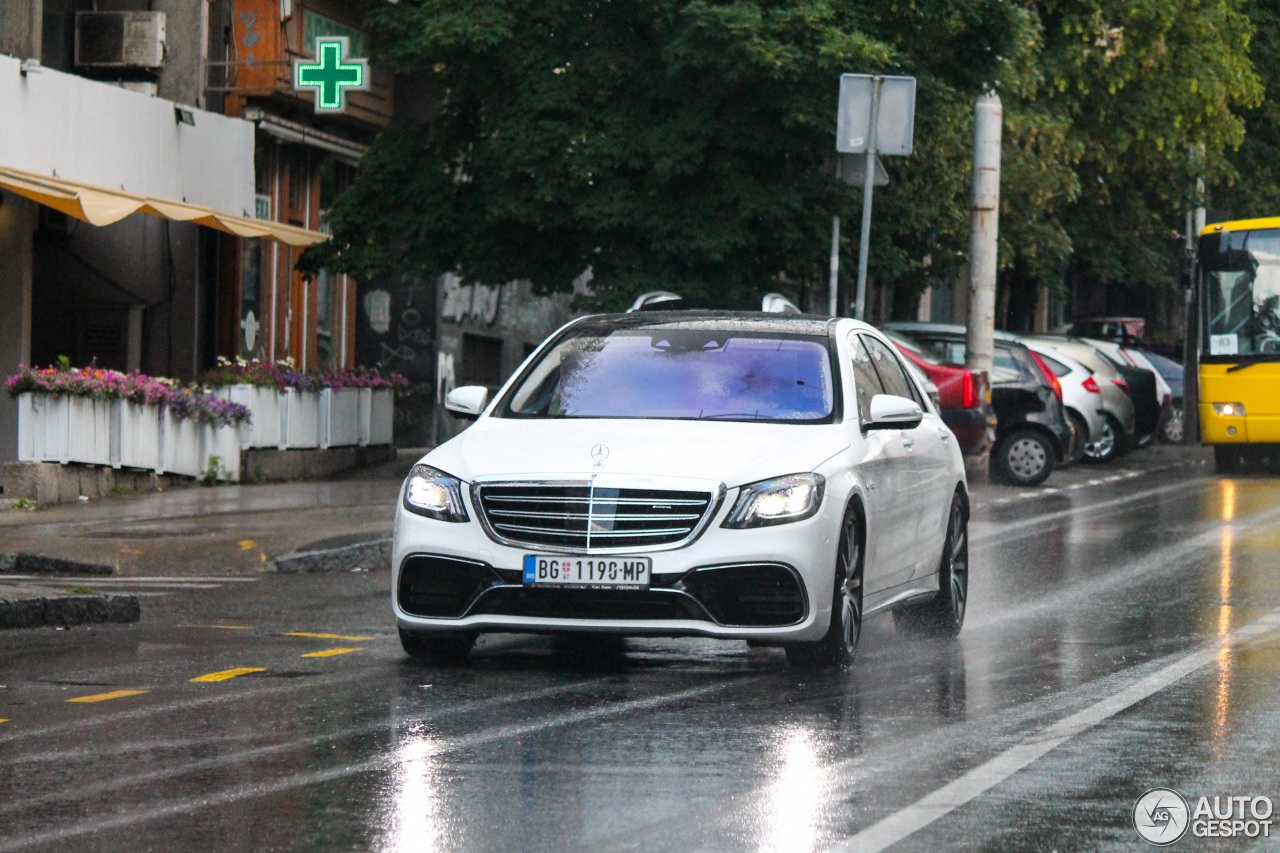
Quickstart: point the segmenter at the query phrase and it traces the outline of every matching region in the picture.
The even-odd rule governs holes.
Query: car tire
[[[1052,473],[1055,467],[1056,453],[1048,438],[1037,430],[1015,430],[998,441],[991,458],[991,478],[997,482],[1022,486],[1034,486],[1044,482]]]
[[[1065,461],[1060,467],[1065,468],[1080,462],[1084,454],[1084,448],[1090,438],[1088,425],[1083,416],[1073,409],[1069,409],[1066,413],[1072,428],[1072,438]]]
[[[864,564],[864,542],[861,515],[852,505],[846,512],[841,528],[836,560],[832,593],[831,617],[827,632],[818,641],[788,644],[785,648],[787,660],[793,666],[804,668],[836,669],[846,667],[852,662],[860,635],[862,622]]]
[[[453,633],[445,635],[427,635],[399,628],[399,636],[404,651],[415,660],[442,666],[459,666],[465,663],[477,638],[475,633]]]
[[[1239,448],[1231,445],[1214,445],[1215,470],[1220,474],[1237,474],[1242,470],[1244,462],[1242,452]]]
[[[939,593],[927,602],[893,609],[894,625],[903,633],[956,637],[962,629],[967,609],[968,585],[968,556],[967,513],[962,496],[958,492],[953,498],[948,521],[947,533],[938,569]]]
[[[1114,460],[1124,455],[1126,451],[1123,428],[1114,416],[1106,413],[1103,434],[1098,441],[1089,443],[1085,445],[1083,460],[1090,463],[1103,464]]]
[[[1160,438],[1164,443],[1179,444],[1184,443],[1185,431],[1185,418],[1182,406],[1172,406],[1160,429]]]

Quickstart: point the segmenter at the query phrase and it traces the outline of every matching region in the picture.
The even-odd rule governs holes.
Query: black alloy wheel
[[[962,630],[967,608],[969,574],[967,514],[962,497],[958,492],[953,498],[949,516],[947,532],[938,572],[939,592],[935,597],[924,603],[898,608],[893,611],[895,626],[907,633],[954,637]]]
[[[459,666],[464,664],[477,638],[476,633],[464,632],[445,634],[423,634],[407,630],[401,627],[399,631],[400,641],[405,652],[415,660],[440,666]]]
[[[844,668],[852,662],[861,632],[863,601],[863,580],[864,562],[861,518],[852,505],[846,512],[841,528],[836,560],[831,607],[831,618],[827,632],[818,641],[788,644],[785,649],[788,662],[794,666],[810,668]]]
[[[1106,463],[1118,458],[1125,453],[1123,428],[1115,417],[1108,413],[1105,417],[1104,431],[1098,440],[1087,444],[1084,449],[1084,461],[1092,463]]]
[[[1073,409],[1069,409],[1066,413],[1072,429],[1072,435],[1066,459],[1061,467],[1066,467],[1079,463],[1084,455],[1085,445],[1089,443],[1090,438],[1088,425],[1083,416]]]
[[[993,481],[1022,486],[1035,486],[1045,481],[1055,469],[1056,454],[1047,437],[1035,430],[1025,429],[1013,431],[998,442],[991,458],[991,473]]]
[[[1170,409],[1166,418],[1160,429],[1160,438],[1166,443],[1179,444],[1183,443],[1185,435],[1185,418],[1182,406],[1176,405]]]

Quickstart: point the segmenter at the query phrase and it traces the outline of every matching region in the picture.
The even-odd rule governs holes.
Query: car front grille
[[[561,548],[574,553],[678,546],[692,539],[715,507],[722,492],[605,485],[591,481],[516,481],[478,483],[473,494],[491,537],[506,544]]]

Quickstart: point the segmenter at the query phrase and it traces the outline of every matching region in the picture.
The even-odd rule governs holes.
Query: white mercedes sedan
[[[474,422],[463,433],[422,457],[403,484],[395,522],[392,589],[394,611],[404,650],[413,657],[445,664],[464,661],[479,633],[610,633],[634,636],[700,636],[780,646],[797,666],[841,667],[851,661],[865,616],[889,609],[902,630],[955,635],[963,625],[968,591],[967,486],[957,442],[891,344],[872,327],[854,320],[741,312],[661,311],[584,317],[568,324],[541,345],[491,400],[484,387],[459,387],[447,395],[447,409]]]

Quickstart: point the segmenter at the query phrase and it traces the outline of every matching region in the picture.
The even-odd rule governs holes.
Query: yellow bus
[[[1198,380],[1194,389],[1201,441],[1214,447],[1218,472],[1232,473],[1253,468],[1266,461],[1280,462],[1280,216],[1215,223],[1201,231],[1196,256],[1196,344],[1187,348],[1188,355],[1196,357],[1187,379]]]

